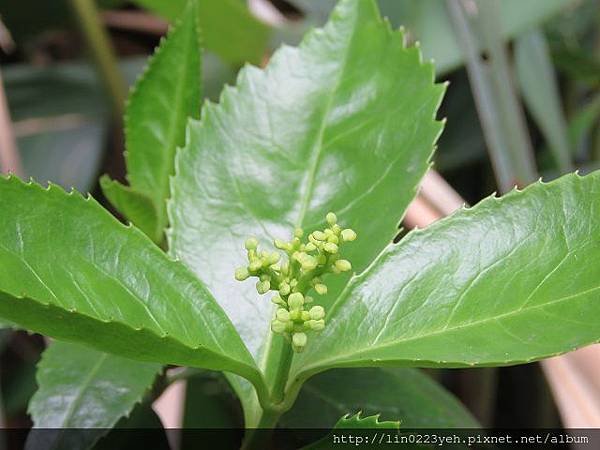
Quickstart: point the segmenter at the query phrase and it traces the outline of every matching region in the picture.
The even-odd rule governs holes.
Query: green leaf
[[[379,415],[366,416],[362,417],[360,411],[355,414],[346,414],[340,418],[334,427],[334,430],[359,430],[366,429],[370,430],[375,429],[399,430],[400,426],[400,421],[379,421]],[[310,445],[303,447],[302,450],[326,450],[332,448],[334,441],[334,434],[333,432],[324,438]],[[360,443],[351,445],[356,448],[364,448],[368,442],[362,441]]]
[[[158,224],[158,214],[155,205],[149,197],[112,179],[105,175],[100,178],[100,185],[105,196],[115,208],[155,242],[161,242],[163,233],[164,226]]]
[[[129,97],[125,120],[127,177],[131,187],[126,187],[115,181],[102,180],[102,186],[106,196],[116,208],[157,242],[162,240],[163,231],[167,224],[165,202],[169,195],[169,178],[172,174],[175,149],[184,143],[187,118],[199,116],[201,97],[201,65],[199,33],[194,8],[190,7],[179,24],[172,29],[167,38],[163,40],[150,61],[145,72],[138,80]]]
[[[190,122],[186,147],[178,153],[169,209],[171,228],[167,233],[172,253],[189,265],[208,286],[227,313],[250,350],[258,360],[263,358],[265,346],[271,347],[269,324],[272,306],[268,298],[260,298],[251,282],[241,283],[234,281],[234,270],[246,261],[243,243],[246,236],[253,235],[263,239],[288,238],[295,226],[311,230],[324,224],[325,214],[330,210],[337,213],[341,224],[357,231],[359,239],[350,246],[346,256],[358,270],[364,268],[396,235],[403,212],[414,196],[417,185],[428,167],[434,141],[441,131],[442,123],[433,119],[445,87],[433,83],[433,66],[421,63],[419,49],[405,47],[403,33],[394,31],[379,17],[375,2],[368,0],[343,0],[334,12],[327,26],[309,33],[299,48],[285,47],[275,53],[265,71],[249,66],[241,71],[236,88],[226,88],[218,105],[208,103],[203,109],[202,120]],[[281,336],[271,342],[275,346],[286,344]],[[378,220],[366,220],[375,210]],[[330,293],[341,290],[330,284]],[[339,277],[344,284],[349,277]]]
[[[301,379],[331,367],[401,365],[447,367],[508,365],[527,362],[569,351],[581,346],[600,341],[598,294],[600,290],[600,170],[585,177],[569,175],[547,184],[537,183],[520,192],[514,191],[501,198],[488,198],[472,209],[461,211],[423,230],[411,232],[397,245],[390,245],[368,269],[354,278],[329,312],[327,327],[295,361],[289,379]]]
[[[247,61],[254,63],[260,62],[268,40],[270,31],[269,27],[251,14],[242,0],[198,0],[198,17],[204,43],[207,49],[216,53],[224,59],[232,63],[241,63]],[[153,11],[171,21],[179,17],[186,6],[187,0],[133,0],[138,4]]]
[[[43,354],[37,370],[37,381],[39,388],[29,404],[29,412],[36,428],[97,429],[79,433],[70,430],[62,433],[51,433],[52,442],[36,440],[31,440],[27,446],[28,450],[39,448],[67,448],[72,450],[89,448],[124,416],[128,415],[150,387],[161,366],[154,363],[143,363],[104,353],[80,345],[55,341]]]
[[[26,184],[14,177],[0,177],[0,316],[24,328],[63,340],[86,344],[101,350],[138,360],[201,367],[239,372],[252,378],[256,373],[253,361],[227,317],[204,286],[184,265],[169,258],[136,228],[123,226],[91,198],[84,198],[75,192],[68,194],[53,184],[47,190],[33,183]]]
[[[543,133],[551,151],[557,166],[562,173],[572,170],[571,156],[573,153],[570,149],[566,122],[561,103],[559,90],[546,39],[542,31],[536,29],[522,35],[516,40],[515,51],[515,66],[521,88],[521,93],[529,110]]]
[[[331,370],[316,376],[305,383],[292,409],[282,417],[280,424],[285,427],[302,428],[331,428],[340,416],[350,411],[362,411],[367,415],[380,413],[385,419],[399,419],[405,428],[443,428],[452,427],[467,428],[480,426],[462,404],[447,391],[419,370],[406,368],[356,368]]]

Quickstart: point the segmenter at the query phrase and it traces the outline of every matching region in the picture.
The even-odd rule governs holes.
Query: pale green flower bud
[[[302,238],[304,234],[304,231],[300,228],[296,228],[294,231],[294,237],[298,238]]]
[[[300,261],[302,268],[304,271],[308,271],[312,270],[316,268],[318,264],[318,260],[312,256],[305,254],[303,255],[305,255]]]
[[[331,227],[331,228],[333,232],[337,235],[339,235],[341,231],[341,227],[338,225],[336,224]]]
[[[302,313],[303,312],[299,309],[293,309],[290,313],[290,323],[293,321],[297,321],[301,319]]]
[[[316,250],[316,248],[317,248],[315,244],[311,242],[312,243],[308,243],[305,247],[305,250],[310,252]]]
[[[339,243],[339,239],[337,236],[333,235],[330,235],[332,236],[328,236],[327,241],[331,243],[337,244]]]
[[[245,241],[245,248],[248,250],[254,250],[257,248],[258,244],[257,238],[251,237]]]
[[[335,261],[335,268],[337,268],[340,272],[344,272],[349,271],[352,269],[351,263],[349,261],[342,259]]]
[[[324,241],[326,238],[327,237],[325,233],[320,231],[314,231],[312,234],[313,238],[318,241]]]
[[[270,283],[267,279],[266,281],[261,281],[257,282],[256,287],[258,293],[260,294],[264,294],[270,290]]]
[[[250,262],[248,267],[251,272],[255,272],[261,269],[262,265],[262,261],[259,259],[255,259]]]
[[[315,291],[320,295],[325,295],[328,291],[328,289],[326,285],[321,283],[317,283],[314,287]]]
[[[298,292],[291,294],[288,299],[288,304],[291,310],[292,309],[301,309],[304,303],[304,298],[302,294]]]
[[[311,330],[316,331],[320,331],[324,329],[325,325],[325,321],[321,319],[322,320],[311,320],[307,322],[306,323]]]
[[[325,311],[323,307],[318,305],[312,307],[309,312],[310,316],[311,319],[315,320],[319,320],[324,318],[325,316]]]
[[[271,300],[274,304],[282,306],[287,306],[287,305],[283,299],[282,300],[281,296],[276,294],[276,295],[273,296]]]
[[[336,243],[327,242],[324,246],[324,250],[329,253],[334,254],[336,254],[338,251],[338,245],[334,244]]]
[[[281,295],[285,296],[289,294],[291,290],[291,289],[290,285],[284,282],[280,285],[279,291]]]
[[[279,249],[284,250],[286,249],[287,243],[279,239],[275,239],[273,242],[274,246]]]
[[[247,279],[250,275],[248,269],[245,267],[241,267],[235,270],[235,279],[239,281],[243,281]]]
[[[276,252],[272,252],[268,257],[269,265],[276,264],[280,259],[280,254]]]
[[[276,312],[276,318],[281,321],[284,322],[288,322],[290,319],[290,314],[287,310],[283,308],[279,308]]]
[[[357,237],[356,233],[354,230],[350,229],[344,229],[341,233],[342,240],[348,242],[354,241]]]
[[[271,330],[275,333],[276,333],[280,334],[285,332],[287,327],[287,324],[276,319],[271,322]]]
[[[292,341],[293,347],[295,351],[300,352],[303,350],[306,345],[307,341],[307,336],[304,332],[300,332],[298,333],[294,333],[292,337]]]
[[[336,224],[337,220],[337,216],[332,212],[330,212],[326,215],[326,219],[329,224],[332,225]]]

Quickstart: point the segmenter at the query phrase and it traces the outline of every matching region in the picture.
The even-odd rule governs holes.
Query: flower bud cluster
[[[344,243],[354,241],[357,236],[353,230],[341,228],[337,223],[337,216],[330,212],[326,217],[328,225],[325,229],[312,232],[305,237],[303,230],[297,228],[291,241],[274,240],[274,246],[285,253],[287,258],[283,259],[278,252],[259,251],[256,238],[248,238],[245,243],[249,265],[236,269],[235,278],[240,281],[253,277],[257,277],[256,288],[259,294],[264,294],[270,291],[276,292],[271,300],[277,307],[271,325],[272,332],[288,336],[295,352],[301,352],[307,344],[307,332],[322,330],[325,326],[325,311],[322,306],[313,304],[314,298],[306,294],[312,290],[319,295],[325,295],[328,290],[322,279],[325,274],[346,272],[352,269],[351,262],[340,258],[340,248]]]

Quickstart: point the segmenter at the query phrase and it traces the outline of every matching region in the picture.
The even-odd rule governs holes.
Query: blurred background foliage
[[[468,202],[473,203],[495,191],[504,191],[514,184],[525,184],[540,176],[549,179],[576,168],[584,172],[600,167],[600,0],[465,0],[457,10],[457,0],[379,0],[380,8],[394,27],[405,26],[408,43],[421,45],[425,59],[435,60],[438,80],[451,82],[439,115],[448,119],[435,159],[435,167]],[[125,94],[168,26],[182,11],[186,0],[0,0],[0,81],[7,99],[23,175],[41,182],[51,181],[102,197],[96,182],[104,172],[117,179],[124,180],[122,124],[119,113]],[[336,1],[327,0],[200,0],[199,17],[205,48],[204,70],[205,96],[216,101],[224,84],[234,84],[237,71],[246,63],[264,65],[274,49],[283,44],[296,44],[307,29],[323,24]],[[502,426],[557,426],[558,416],[538,366],[530,365],[497,370],[431,371],[431,375],[459,396],[483,424]],[[9,426],[30,426],[26,406],[35,389],[35,366],[46,343],[41,337],[0,329],[0,370],[2,417]],[[184,423],[190,426],[206,426],[206,416],[193,407],[200,402],[214,406],[216,425],[231,425],[229,411],[239,409],[222,379],[202,375],[189,388]],[[147,405],[140,405],[131,420],[157,421]]]

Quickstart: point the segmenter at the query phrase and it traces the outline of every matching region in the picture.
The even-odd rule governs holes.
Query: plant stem
[[[0,71],[0,172],[13,173],[19,176],[23,176],[23,170],[13,130],[8,103],[5,93],[2,76]]]
[[[257,413],[257,418],[256,422],[251,424],[251,428],[248,428],[243,442],[242,449],[261,449],[268,448],[268,442],[272,436],[269,430],[275,427],[280,417],[291,404],[290,402],[286,402],[286,387],[294,354],[290,343],[281,336],[277,336],[271,333],[270,338],[270,342],[265,359],[265,378],[270,381],[270,405],[262,405],[262,408]]]
[[[119,119],[123,116],[125,100],[127,95],[127,84],[118,66],[116,56],[108,34],[102,24],[98,10],[93,0],[69,0],[73,10],[77,18],[79,26],[86,40],[88,46],[104,84],[112,102],[113,110],[116,118]]]

